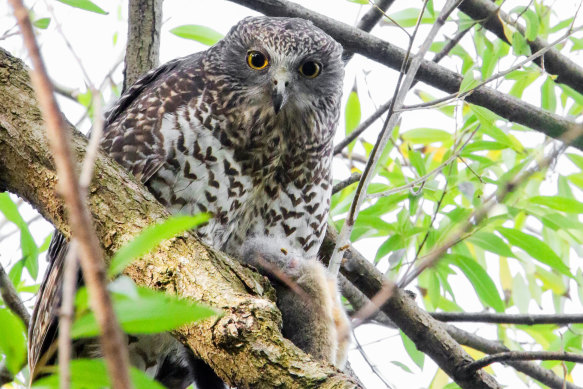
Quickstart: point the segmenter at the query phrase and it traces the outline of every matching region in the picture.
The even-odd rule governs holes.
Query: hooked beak
[[[285,105],[288,100],[289,94],[288,87],[290,83],[290,77],[288,72],[282,69],[283,70],[278,70],[276,74],[273,79],[272,92],[271,91],[272,102],[276,116],[279,112]]]

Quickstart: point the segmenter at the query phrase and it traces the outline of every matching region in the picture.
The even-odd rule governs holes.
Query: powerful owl
[[[339,116],[343,74],[342,47],[322,30],[302,19],[255,17],[242,20],[218,43],[205,51],[172,61],[148,73],[127,91],[107,114],[102,147],[106,152],[143,182],[161,203],[174,213],[196,214],[202,211],[212,213],[213,219],[197,232],[203,241],[259,269],[273,281],[283,319],[283,334],[309,354],[340,366],[344,364],[349,337],[347,316],[341,306],[335,283],[315,258],[325,232],[331,193],[332,140]],[[224,385],[211,370],[168,334],[150,336],[128,336],[131,362],[169,387],[183,388],[194,380],[200,388],[218,388]],[[59,300],[62,262],[67,246],[62,236],[56,234],[49,251],[51,264],[41,288],[30,331],[30,365],[34,375],[41,356],[54,341],[57,329],[56,316]],[[79,343],[74,347],[77,356],[95,356],[100,353],[94,345]],[[290,280],[302,293],[290,287]]]

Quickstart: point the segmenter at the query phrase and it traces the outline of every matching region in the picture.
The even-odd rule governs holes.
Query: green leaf
[[[517,31],[513,33],[512,44],[513,51],[516,56],[519,56],[523,55],[527,56],[531,55],[531,50],[526,39],[520,32]]]
[[[541,87],[541,107],[546,110],[551,112],[555,112],[557,103],[556,98],[555,88],[555,84],[551,77],[547,77],[545,81]]]
[[[452,134],[444,130],[437,129],[431,128],[417,128],[401,133],[402,140],[408,141],[415,144],[429,144],[437,142],[452,142]]]
[[[571,153],[567,153],[567,157],[578,167],[583,171],[583,156],[578,154]]]
[[[482,248],[491,252],[499,255],[505,257],[515,257],[514,253],[510,249],[506,243],[499,237],[493,233],[489,232],[480,231],[473,234],[468,240],[469,242],[473,243]]]
[[[223,38],[222,34],[208,27],[199,25],[183,25],[174,28],[169,31],[173,34],[179,37],[187,39],[194,40],[206,45],[211,46],[213,45]]]
[[[40,18],[36,20],[33,23],[34,26],[40,29],[47,29],[51,21],[51,19],[49,18]]]
[[[208,221],[211,215],[207,213],[202,213],[193,216],[187,215],[180,215],[171,217],[162,223],[149,227],[145,229],[129,243],[120,249],[118,251],[112,259],[110,265],[108,273],[110,277],[114,276],[122,272],[125,267],[135,259],[145,254],[155,248],[163,241],[171,238],[183,232],[194,228]]]
[[[515,229],[501,227],[496,228],[509,242],[511,244],[522,249],[532,257],[540,262],[545,264],[565,275],[573,277],[569,269],[548,245],[536,237]]]
[[[521,98],[525,88],[534,82],[540,75],[540,71],[515,71],[508,75],[506,79],[516,79],[516,81],[510,90],[509,94],[518,98]]]
[[[539,27],[539,21],[538,17],[535,12],[531,9],[526,9],[523,13],[521,9],[519,13],[522,13],[522,17],[526,20],[526,26],[525,37],[530,41],[534,41],[538,35]]]
[[[21,216],[17,206],[10,197],[8,193],[0,193],[0,212],[4,214],[5,218],[15,224],[19,228],[20,232],[21,247],[24,265],[29,272],[32,278],[35,279],[38,277],[38,256],[39,250],[30,232],[27,224]]]
[[[57,0],[57,1],[75,8],[81,9],[92,12],[100,14],[107,15],[108,13],[94,3],[89,0]]]
[[[451,263],[459,268],[472,284],[479,298],[485,306],[494,308],[498,312],[504,312],[504,304],[500,296],[495,284],[486,271],[472,258],[455,254],[457,255],[447,255],[446,257]]]
[[[111,387],[111,383],[108,375],[106,366],[103,359],[75,359],[70,362],[71,372],[71,388],[96,389]],[[153,379],[148,377],[145,373],[134,367],[130,367],[130,377],[135,389],[162,389],[165,387]],[[32,387],[35,389],[55,389],[59,388],[59,373],[54,374],[37,380]],[[49,370],[57,371],[56,367],[52,367]]]
[[[553,33],[570,26],[574,19],[572,16],[571,18],[569,18],[560,22],[549,30],[550,33]]]
[[[346,105],[345,112],[345,134],[348,135],[357,128],[360,122],[361,118],[361,110],[359,98],[357,92],[354,90],[350,92]]]
[[[5,364],[9,371],[16,375],[22,368],[26,361],[26,354],[27,350],[25,333],[27,332],[22,321],[8,309],[0,308],[0,354],[5,355]]]
[[[415,26],[419,17],[420,8],[409,8],[401,11],[396,12],[389,15],[391,19],[388,23],[393,24],[393,21],[397,23],[402,27],[411,27]],[[423,16],[421,20],[421,24],[430,24],[434,22],[435,18],[430,16],[427,12]]]
[[[217,315],[217,311],[205,306],[151,289],[136,286],[130,283],[132,290],[124,294],[116,293],[112,294],[114,310],[122,328],[126,332],[132,334],[140,334],[155,333],[172,330],[182,325],[205,319],[209,317]],[[99,327],[92,312],[88,312],[73,322],[72,337],[77,338],[95,336],[99,334]]]
[[[529,199],[529,202],[536,204],[543,205],[556,210],[568,213],[583,213],[583,203],[571,198],[564,197],[558,196],[534,196]]]
[[[467,92],[476,87],[480,84],[481,80],[475,78],[474,69],[470,69],[464,73],[459,92],[462,93]]]
[[[419,176],[423,176],[426,174],[426,170],[424,161],[421,155],[418,151],[411,149],[409,149],[408,154],[409,160],[411,164],[411,166],[415,168],[415,169],[419,175]]]
[[[422,369],[424,365],[425,355],[424,353],[418,350],[414,342],[412,342],[408,336],[404,332],[400,330],[399,332],[404,346],[406,351],[413,361],[418,367]]]

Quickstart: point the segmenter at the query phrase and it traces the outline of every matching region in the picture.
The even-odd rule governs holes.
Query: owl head
[[[297,18],[250,17],[241,20],[210,52],[216,65],[214,72],[227,77],[229,81],[244,98],[247,104],[263,107],[272,115],[280,115],[282,111],[301,115],[307,111],[336,110],[341,97],[344,68],[341,56],[343,47],[327,34],[309,21]]]

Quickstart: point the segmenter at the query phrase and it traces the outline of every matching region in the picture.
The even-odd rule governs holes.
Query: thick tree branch
[[[548,370],[532,362],[509,360],[506,364],[527,375],[535,379],[553,389],[582,389],[581,387],[565,381],[550,370]],[[448,324],[444,324],[444,327],[450,336],[461,345],[465,345],[482,352],[495,354],[511,351],[497,341],[488,340]],[[358,310],[367,305],[370,304],[370,300],[349,281],[340,274],[339,281],[343,295],[348,299],[353,307]],[[372,321],[391,328],[396,328],[396,326],[384,311],[378,311],[369,318]]]
[[[280,16],[299,17],[313,21],[318,26],[324,30],[341,43],[346,51],[353,51],[385,65],[393,69],[399,70],[406,56],[406,51],[379,38],[355,28],[285,0],[229,0],[271,16]],[[488,87],[482,86],[465,98],[466,101],[486,108],[506,119],[526,126],[554,138],[558,138],[569,129],[574,122],[544,110]],[[430,61],[424,60],[421,65],[416,75],[417,79],[425,83],[448,93],[455,93],[459,91],[462,80],[462,76]],[[579,137],[571,145],[583,151],[583,137]]]
[[[459,7],[460,10],[475,20],[483,24],[485,28],[492,32],[502,40],[509,43],[505,35],[502,22],[514,25],[522,35],[525,35],[525,28],[518,23],[515,23],[510,16],[500,10],[496,3],[489,0],[465,0]],[[536,59],[535,62],[549,73],[557,76],[556,82],[562,83],[569,86],[579,92],[583,94],[583,69],[575,63],[563,55],[555,48],[552,48],[544,54],[543,58]],[[546,47],[550,44],[543,39],[537,38],[533,41],[527,41],[533,53]]]
[[[123,91],[137,81],[139,77],[148,71],[158,66],[159,60],[160,34],[162,19],[162,0],[129,0],[128,23],[128,40],[126,50],[124,73]]]
[[[233,387],[277,387],[302,388],[318,386],[324,388],[355,388],[359,386],[329,365],[324,365],[308,356],[283,337],[280,332],[281,317],[273,300],[273,290],[265,279],[228,257],[201,244],[188,233],[167,242],[128,268],[126,272],[137,284],[177,294],[222,309],[224,316],[185,326],[175,331],[174,335],[189,347]],[[41,118],[27,72],[21,61],[0,50],[0,159],[0,189],[16,193],[32,204],[66,236],[70,237],[70,227],[65,216],[62,199],[55,196],[56,177]],[[101,153],[96,160],[94,183],[89,187],[89,203],[97,233],[107,257],[138,234],[143,228],[168,217],[168,212],[150,193],[121,167]],[[73,150],[78,160],[82,159],[88,141],[80,134],[73,130]]]

